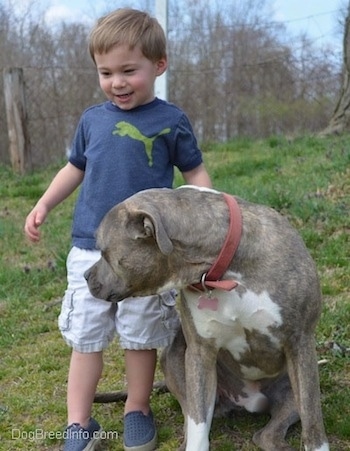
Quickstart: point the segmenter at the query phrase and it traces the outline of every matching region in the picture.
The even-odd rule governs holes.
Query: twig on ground
[[[118,391],[118,392],[96,393],[94,400],[94,403],[102,403],[121,402],[119,401],[125,402],[125,401],[127,397],[127,392],[125,391]],[[169,390],[164,381],[159,381],[154,383],[153,388],[158,394],[168,393],[170,391]]]

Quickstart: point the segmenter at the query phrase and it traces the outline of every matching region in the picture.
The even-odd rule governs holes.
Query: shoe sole
[[[156,449],[157,441],[157,433],[156,433],[152,440],[145,444],[144,445],[134,446],[129,447],[124,444],[124,451],[153,451]]]
[[[100,437],[96,437],[98,438],[92,438],[87,445],[83,450],[84,451],[97,451],[100,449],[102,442]],[[102,427],[100,430],[96,431],[94,432],[100,434],[102,431]]]

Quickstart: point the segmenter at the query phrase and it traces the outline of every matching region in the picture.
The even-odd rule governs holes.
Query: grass
[[[291,141],[276,136],[262,141],[242,139],[222,144],[207,144],[203,147],[206,164],[216,188],[239,195],[251,201],[270,205],[286,215],[302,235],[316,262],[320,276],[324,298],[324,307],[316,338],[319,358],[326,362],[320,366],[322,401],[326,427],[332,449],[339,451],[350,449],[350,288],[350,227],[349,222],[350,200],[350,137],[345,135],[335,138],[302,137]],[[70,350],[63,342],[57,328],[57,318],[60,307],[56,300],[62,296],[66,285],[65,260],[70,244],[70,227],[74,197],[68,200],[51,212],[46,224],[42,228],[42,241],[37,245],[28,244],[23,235],[23,225],[26,216],[57,170],[58,166],[23,177],[15,175],[7,167],[0,167],[0,375],[0,450],[59,450],[66,416],[65,397]],[[233,450],[250,451],[256,450],[251,441],[252,434],[267,421],[266,417],[247,414],[238,414],[233,417],[214,419],[211,435],[212,449],[219,451]],[[169,394],[153,393],[152,403],[159,427],[159,451],[173,451],[180,445],[183,433],[181,411],[175,399]],[[123,358],[116,339],[105,354],[105,366],[98,392],[125,390]],[[94,404],[94,415],[103,425],[106,434],[116,431],[120,433],[120,438],[105,441],[108,450],[122,451],[122,403]],[[289,435],[290,442],[299,450],[300,446],[300,426],[296,425]],[[182,183],[177,173],[176,184]],[[157,379],[163,378],[158,369]]]

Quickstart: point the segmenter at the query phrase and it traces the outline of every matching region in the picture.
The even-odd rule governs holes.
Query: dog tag
[[[197,304],[198,309],[206,309],[214,311],[217,311],[218,305],[218,298],[214,297],[211,297],[211,296],[207,294],[202,294],[198,299],[198,306]]]

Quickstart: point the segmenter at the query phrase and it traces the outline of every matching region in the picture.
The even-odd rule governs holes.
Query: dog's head
[[[145,198],[145,205],[142,209],[131,201],[124,202],[113,208],[104,218],[97,231],[97,244],[101,252],[101,259],[87,271],[85,275],[91,292],[94,296],[111,301],[119,301],[131,295],[141,295],[157,293],[160,283],[160,277],[167,265],[167,257],[173,250],[173,246],[158,209],[154,204],[149,205]]]
[[[200,192],[191,188],[178,190],[162,188],[146,190],[136,194],[110,210],[104,218],[97,231],[97,244],[101,252],[101,259],[87,271],[85,275],[91,292],[95,297],[117,302],[129,296],[141,296],[159,293],[172,288],[180,288],[200,280],[201,275],[209,268],[212,260],[215,256],[215,250],[212,256],[204,255],[203,249],[199,250],[207,236],[208,226],[202,217],[211,207],[200,205]],[[196,208],[201,216],[202,221],[198,220],[195,228],[192,221],[197,217]]]

